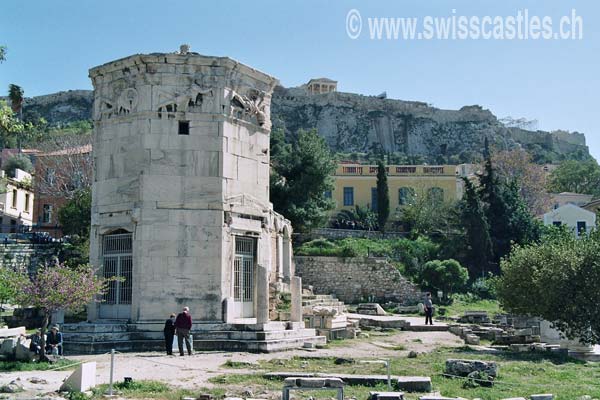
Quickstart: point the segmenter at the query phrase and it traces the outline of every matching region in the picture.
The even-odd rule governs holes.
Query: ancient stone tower
[[[155,329],[172,312],[179,312],[183,306],[189,306],[195,323],[194,330],[209,330],[251,326],[253,330],[269,330],[269,286],[286,290],[300,282],[293,277],[289,222],[273,211],[269,199],[269,146],[271,93],[278,81],[274,78],[226,57],[209,57],[190,52],[183,46],[179,53],[134,55],[91,69],[90,74],[94,87],[94,171],[90,260],[106,276],[120,276],[123,280],[112,283],[103,303],[90,307],[89,318],[94,323],[122,322],[136,325],[136,330]],[[301,312],[291,319],[295,328],[300,328]],[[303,336],[315,336],[304,329]]]

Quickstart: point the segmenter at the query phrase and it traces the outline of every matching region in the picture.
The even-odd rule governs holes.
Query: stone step
[[[330,299],[334,299],[336,298],[332,295],[316,295],[312,294],[314,295],[303,295],[302,298],[305,299],[309,300],[320,299],[325,300]]]
[[[192,331],[194,340],[253,340],[257,341],[264,340],[278,340],[297,336],[299,331],[305,336],[314,336],[317,332],[313,329],[304,328],[299,330],[260,331]],[[161,340],[163,337],[163,331],[138,331],[134,332],[124,332],[102,333],[101,334],[90,332],[63,332],[65,342],[87,342],[91,341],[96,342],[115,341],[138,340]]]
[[[337,301],[330,301],[326,302],[318,301],[320,302],[314,301],[303,301],[301,306],[344,306],[344,303]]]
[[[284,379],[290,377],[306,377],[339,378],[343,380],[346,384],[351,385],[374,386],[382,384],[387,384],[388,375],[365,375],[343,374],[336,374],[296,372],[270,372],[263,376],[268,379]],[[391,376],[392,385],[397,389],[409,392],[430,392],[432,388],[430,377],[416,376]]]
[[[293,336],[275,339],[263,340],[235,340],[212,338],[214,339],[198,339],[194,336],[193,345],[195,351],[208,350],[266,352],[282,351],[302,347],[306,343],[311,343],[314,345],[326,345],[326,338],[323,336],[314,336],[314,330],[308,329]],[[72,341],[65,338],[64,350],[66,355],[85,354],[100,354],[109,352],[113,349],[123,352],[140,351],[164,351],[164,338],[154,339],[147,338],[143,340],[132,340],[92,341]],[[313,335],[306,335],[306,331],[313,331]]]
[[[416,325],[410,324],[403,329],[409,331],[422,332],[434,332],[449,331],[449,326],[447,325]]]

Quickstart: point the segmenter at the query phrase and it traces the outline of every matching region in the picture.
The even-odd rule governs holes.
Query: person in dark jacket
[[[164,331],[165,345],[167,355],[172,355],[173,341],[175,333],[175,319],[176,315],[173,313],[171,313],[170,318],[165,321]]]
[[[190,340],[190,332],[192,325],[192,319],[188,307],[184,307],[182,312],[178,314],[176,318],[175,323],[176,332],[178,340],[178,347],[180,356],[184,356],[183,343],[185,341],[186,346],[188,353],[188,355],[192,355],[192,348]]]
[[[30,343],[29,350],[37,355],[41,355],[42,351],[41,342],[42,342],[41,329],[38,329],[34,334],[30,336],[31,341]]]
[[[425,325],[433,325],[432,319],[433,313],[433,305],[432,301],[431,294],[432,293],[428,292],[424,303],[425,309]]]
[[[48,354],[52,354],[63,355],[63,341],[62,334],[59,330],[58,325],[52,326],[50,331],[47,335],[46,340],[46,351]]]

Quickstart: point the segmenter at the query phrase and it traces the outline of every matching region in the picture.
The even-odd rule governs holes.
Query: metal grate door
[[[233,289],[234,295],[234,300],[237,304],[237,316],[244,318],[254,316],[254,298],[255,276],[255,260],[256,240],[248,237],[235,237],[235,244],[234,274],[234,285]]]
[[[103,272],[104,278],[109,278],[113,277],[122,278],[118,281],[111,281],[105,294],[103,303],[101,305],[101,318],[109,318],[120,319],[129,318],[130,314],[130,305],[132,301],[132,233],[104,235],[102,243]]]

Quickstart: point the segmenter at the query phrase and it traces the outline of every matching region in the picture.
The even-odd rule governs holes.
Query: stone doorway
[[[100,305],[99,315],[101,319],[109,319],[128,320],[131,315],[132,289],[132,233],[114,233],[103,236],[102,246],[103,274],[104,278],[116,277],[121,279],[109,282],[108,291],[104,296],[104,300]]]
[[[255,317],[255,292],[256,270],[255,266],[256,260],[256,244],[257,242],[255,238],[240,236],[235,236],[235,254],[233,272],[233,278],[234,318],[251,318]]]

